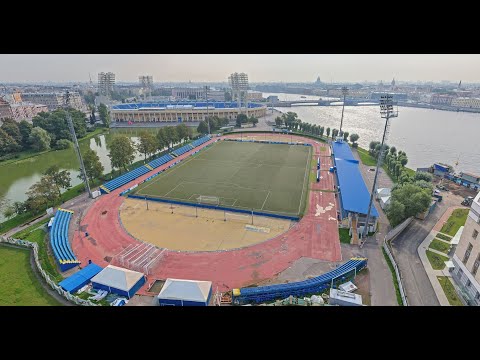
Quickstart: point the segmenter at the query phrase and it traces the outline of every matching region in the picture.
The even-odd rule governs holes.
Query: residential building
[[[2,121],[5,119],[9,118],[13,118],[13,114],[9,102],[8,102],[1,97],[0,98],[0,121]]]
[[[464,299],[471,305],[480,306],[480,270],[479,272],[480,263],[480,191],[473,201],[461,236],[452,259],[454,267],[450,269],[453,279],[460,289],[460,292]]]
[[[37,104],[46,105],[49,111],[52,111],[61,107],[64,107],[66,103],[65,97],[66,93],[53,92],[49,93],[22,93],[21,97],[23,101],[30,103]],[[78,110],[83,111],[85,110],[85,106],[79,93],[75,91],[69,91],[69,103],[71,107]]]
[[[480,100],[479,98],[459,97],[457,98],[456,98],[452,101],[451,106],[461,108],[480,108]]]
[[[13,120],[18,121],[25,120],[30,121],[37,115],[41,112],[48,112],[48,107],[45,105],[26,103],[17,103],[11,105],[13,116]]]
[[[107,95],[114,91],[113,90],[115,85],[115,74],[111,72],[107,72],[107,73],[102,72],[98,74],[98,92],[102,95]]]

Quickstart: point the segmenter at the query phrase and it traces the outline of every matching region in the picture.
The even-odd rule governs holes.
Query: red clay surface
[[[314,147],[314,154],[322,155],[322,183],[310,183],[311,189],[305,214],[301,220],[285,233],[263,243],[237,250],[217,252],[200,252],[194,253],[166,251],[166,255],[156,266],[148,276],[146,285],[140,290],[138,294],[147,294],[147,286],[155,279],[175,278],[213,281],[214,288],[223,291],[252,284],[272,277],[289,267],[294,261],[302,257],[309,257],[327,261],[342,261],[336,214],[338,206],[334,193],[315,190],[319,186],[333,191],[333,176],[324,176],[328,167],[326,159],[331,154],[327,144],[317,142],[313,139],[285,136],[287,140],[310,142]],[[138,244],[138,241],[126,233],[119,221],[119,208],[125,199],[119,193],[171,164],[170,162],[108,194],[101,195],[89,209],[80,224],[83,231],[76,230],[72,243],[73,251],[84,267],[91,260],[101,266],[107,266],[115,256],[131,244]],[[247,134],[261,140],[268,139],[270,134]],[[197,148],[171,161],[177,161],[188,157]],[[219,138],[214,138],[203,146],[206,146]],[[327,147],[327,151],[319,151],[322,146]],[[84,237],[86,232],[90,233],[88,237]]]

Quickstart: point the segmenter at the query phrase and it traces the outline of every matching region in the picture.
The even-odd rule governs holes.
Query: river
[[[453,165],[458,161],[458,165],[455,170],[469,172],[480,175],[480,149],[473,144],[477,143],[480,132],[480,113],[454,112],[428,109],[405,107],[398,107],[398,117],[390,120],[391,124],[387,144],[395,147],[406,152],[409,160],[407,167],[413,168],[430,166],[435,162],[442,162]],[[360,137],[358,142],[361,147],[368,148],[370,141],[381,141],[385,120],[380,117],[379,106],[346,106],[344,111],[343,130],[352,133],[357,133]],[[276,108],[283,112],[291,111],[296,112],[302,121],[332,128],[339,128],[342,106],[293,106],[289,108]],[[318,99],[320,96],[306,96],[302,98],[298,94],[264,93],[263,96],[276,95],[282,100],[299,100]]]

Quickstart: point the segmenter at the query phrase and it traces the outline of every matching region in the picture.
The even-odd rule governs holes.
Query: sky
[[[270,82],[274,81],[295,82],[314,82],[319,75],[323,82],[336,82],[389,81],[393,78],[402,81],[436,81],[447,80],[455,82],[480,82],[480,54],[445,54],[441,55],[429,54],[341,54],[171,54],[12,54],[0,54],[0,82],[67,82],[71,81],[88,82],[90,73],[95,83],[98,72],[114,72],[118,82],[138,82],[138,75],[152,75],[155,83],[180,81],[205,82],[218,82],[227,81],[228,75],[233,72],[247,72],[250,82]]]

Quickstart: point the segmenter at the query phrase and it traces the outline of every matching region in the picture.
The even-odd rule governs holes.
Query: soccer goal
[[[218,206],[220,203],[220,198],[215,196],[210,196],[200,195],[196,198],[199,205],[200,204],[205,204]]]

